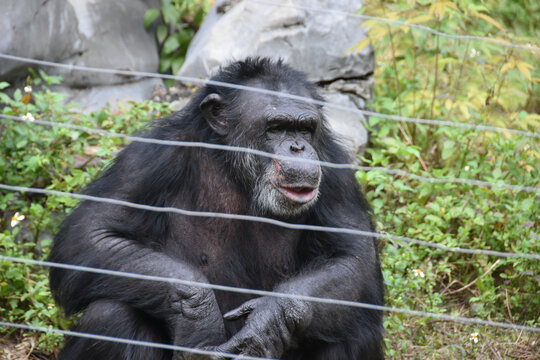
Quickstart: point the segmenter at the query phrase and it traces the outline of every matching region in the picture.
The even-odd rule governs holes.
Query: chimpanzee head
[[[322,172],[320,166],[315,161],[319,159],[317,152],[320,135],[325,127],[320,106],[300,100],[257,92],[212,86],[200,104],[200,108],[208,124],[224,144],[251,148],[282,156],[288,159],[274,159],[246,153],[228,153],[227,161],[236,179],[250,192],[252,208],[260,213],[287,218],[295,217],[303,213],[317,201]],[[314,85],[306,80],[305,75],[288,67],[280,61],[274,62],[268,59],[249,59],[234,63],[221,70],[212,80],[245,85],[320,100]]]

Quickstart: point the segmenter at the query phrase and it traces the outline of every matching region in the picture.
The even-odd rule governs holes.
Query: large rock
[[[180,70],[179,75],[205,78],[211,76],[220,65],[249,56],[266,56],[276,58],[280,57],[293,67],[307,73],[309,79],[322,85],[327,99],[342,105],[363,107],[364,101],[371,98],[374,83],[369,79],[374,69],[373,48],[367,47],[358,53],[347,51],[367,37],[361,26],[361,19],[342,14],[319,11],[314,8],[338,10],[350,13],[362,8],[363,0],[267,0],[262,2],[247,0],[217,0],[189,47],[185,63]],[[331,125],[344,139],[353,153],[360,151],[367,141],[367,135],[362,123],[365,119],[362,115],[330,108],[326,111]]]
[[[144,0],[60,0],[36,1],[2,0],[0,4],[0,13],[4,14],[0,23],[0,52],[8,54],[69,64],[116,69],[157,72],[159,63],[157,44],[152,34],[145,31],[143,24],[144,13],[156,1]],[[160,82],[116,75],[43,67],[45,73],[64,75],[63,87],[68,90],[72,89],[83,106],[89,103],[99,106],[110,100],[127,99],[137,100],[141,91],[149,99],[153,90]],[[26,77],[28,64],[0,59],[0,79],[15,82]],[[133,84],[133,89],[136,96],[131,96],[129,84]],[[99,104],[95,101],[96,97],[102,100]],[[84,89],[88,89],[88,95],[84,94]],[[114,86],[120,87],[115,91]]]

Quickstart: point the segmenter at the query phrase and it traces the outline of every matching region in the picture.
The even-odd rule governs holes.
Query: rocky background
[[[362,0],[275,0],[271,1],[243,0],[217,0],[191,43],[180,75],[202,78],[208,77],[223,63],[248,56],[282,57],[289,65],[307,73],[310,80],[319,84],[327,101],[350,107],[363,108],[372,95],[374,62],[373,50],[369,46],[359,53],[347,51],[366,37],[359,18],[349,17],[342,14],[320,12],[315,9],[332,9],[352,13],[363,6]],[[0,7],[4,19],[0,23],[0,53],[77,65],[157,73],[159,65],[159,50],[153,32],[144,30],[143,17],[147,9],[160,7],[160,0],[1,0]],[[54,90],[69,93],[67,101],[80,104],[86,112],[95,110],[109,102],[149,99],[175,101],[179,108],[189,91],[167,90],[160,79],[133,77],[42,67],[48,74],[64,76],[62,86]],[[331,125],[354,154],[361,150],[367,141],[367,134],[361,122],[365,120],[362,115],[327,107],[326,111]],[[28,74],[28,64],[0,59],[0,80],[21,85]]]

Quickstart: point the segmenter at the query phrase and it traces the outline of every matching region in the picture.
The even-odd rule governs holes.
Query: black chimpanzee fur
[[[350,160],[328,129],[320,106],[298,100],[208,84],[197,92],[186,108],[171,116],[157,121],[145,136],[160,139],[207,142],[248,147],[290,157],[286,159],[273,159],[252,154],[134,142],[121,151],[113,164],[86,189],[88,194],[155,206],[271,217],[295,223],[373,231],[369,208],[360,191],[353,171],[331,169],[306,160],[319,160],[342,163]],[[294,230],[263,223],[147,211],[86,200],[80,204],[64,222],[52,248],[51,261],[241,287],[378,304],[383,304],[383,286],[375,238],[336,233]],[[50,282],[55,298],[68,315],[83,312],[74,330],[118,337],[195,347],[234,353],[285,359],[325,360],[382,359],[382,314],[378,311],[268,296],[260,297],[197,287],[75,271],[51,269]],[[233,63],[220,70],[213,80],[250,86],[319,99],[316,88],[300,73],[278,61],[256,58]],[[146,347],[69,337],[59,359],[191,359],[193,355]]]

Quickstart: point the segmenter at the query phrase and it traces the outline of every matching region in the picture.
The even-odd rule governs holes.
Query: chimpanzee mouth
[[[288,199],[294,202],[302,204],[308,203],[316,197],[318,192],[318,187],[298,186],[287,186],[281,185],[276,187],[280,193],[281,193]]]

